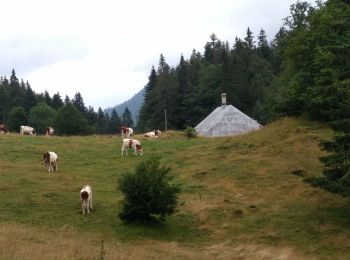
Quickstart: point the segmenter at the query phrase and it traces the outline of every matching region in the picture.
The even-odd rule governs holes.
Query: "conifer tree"
[[[58,91],[57,93],[53,95],[52,100],[52,105],[51,105],[54,109],[58,109],[64,105],[64,104]]]
[[[45,102],[48,106],[52,106],[52,99],[50,95],[47,90],[45,90],[44,95]]]
[[[154,67],[153,65],[151,71],[151,72],[148,78],[148,82],[146,86],[145,85],[144,102],[140,109],[138,123],[137,122],[137,127],[141,132],[145,132],[146,131],[151,130],[152,127],[150,115],[153,113],[155,106],[154,94],[153,90],[157,84],[158,78],[158,76]]]
[[[68,95],[65,96],[64,104],[67,105],[69,103],[71,103],[70,99]]]
[[[111,116],[109,122],[108,129],[108,133],[112,134],[116,134],[120,132],[120,128],[122,124],[119,116],[115,109],[116,108],[113,108],[111,114]]]
[[[271,49],[267,40],[267,36],[264,30],[262,28],[258,36],[258,42],[257,47],[258,55],[264,59],[269,60],[267,61],[271,62]]]
[[[21,87],[19,81],[17,77],[14,68],[11,73],[11,75],[9,85],[9,104],[11,108],[16,106],[20,106],[22,107],[24,106],[24,102],[25,90],[22,88]]]
[[[4,123],[5,122],[6,122],[8,118],[8,114],[10,109],[9,107],[8,88],[8,80],[5,78],[1,78],[0,83],[0,122]]]
[[[77,92],[74,97],[72,101],[72,104],[79,110],[81,114],[85,116],[87,109],[85,106],[83,99],[83,98],[80,92]]]
[[[105,134],[107,131],[108,123],[108,119],[104,113],[101,107],[99,107],[97,113],[97,120],[95,125],[96,133],[101,134]]]
[[[328,141],[321,143],[322,148],[330,154],[320,158],[321,162],[324,164],[323,177],[319,177],[309,178],[305,181],[314,186],[324,189],[333,193],[338,193],[349,198],[350,194],[350,116],[348,111],[348,114],[347,118],[331,123],[333,130],[337,133],[332,141]]]
[[[30,85],[28,81],[27,81],[25,85],[25,92],[26,92],[25,96],[24,107],[27,112],[29,112],[29,110],[37,104],[37,101],[35,92],[32,90]]]
[[[131,112],[130,111],[127,106],[126,108],[125,106],[125,109],[122,115],[122,124],[125,126],[129,127],[133,127],[134,124]]]
[[[246,46],[248,49],[249,50],[253,50],[255,46],[254,45],[254,39],[253,34],[249,27],[247,28],[246,37],[244,38]]]
[[[96,122],[97,122],[98,116],[96,112],[95,112],[93,107],[91,106],[89,106],[86,117],[87,120],[89,125],[94,126],[95,126]]]

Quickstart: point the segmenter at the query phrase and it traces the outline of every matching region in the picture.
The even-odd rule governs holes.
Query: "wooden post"
[[[165,131],[167,131],[167,116],[166,109],[164,109],[165,125]]]

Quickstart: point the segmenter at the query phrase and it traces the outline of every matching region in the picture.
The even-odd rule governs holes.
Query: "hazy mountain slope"
[[[114,107],[116,110],[119,116],[121,116],[127,106],[133,117],[134,122],[136,123],[138,118],[139,112],[140,109],[144,101],[144,88],[143,88],[131,98],[128,100],[122,103],[117,105]],[[111,108],[109,108],[105,109],[105,113],[106,112],[110,115],[112,111],[113,107]]]

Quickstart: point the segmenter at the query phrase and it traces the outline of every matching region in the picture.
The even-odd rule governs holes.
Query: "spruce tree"
[[[32,90],[30,85],[28,81],[26,83],[25,90],[26,94],[25,95],[24,107],[27,112],[29,112],[29,110],[37,104],[37,100],[35,92]]]
[[[88,106],[90,107],[88,108],[86,118],[89,124],[89,125],[94,126],[96,123],[98,118],[98,114],[95,112],[93,107],[92,106]]]
[[[151,72],[148,78],[149,81],[145,87],[144,99],[144,103],[140,109],[139,117],[137,125],[137,127],[141,132],[145,132],[146,131],[151,130],[152,126],[150,115],[153,113],[155,106],[155,97],[154,99],[155,94],[153,90],[157,84],[158,79],[158,75],[153,65],[151,71]]]
[[[321,162],[324,164],[323,177],[319,177],[309,178],[305,181],[314,186],[324,189],[333,193],[338,193],[349,198],[350,194],[350,115],[348,118],[337,121],[332,123],[331,125],[333,129],[337,133],[332,141],[326,141],[321,143],[322,149],[330,154],[320,158]]]
[[[72,101],[72,103],[82,114],[83,115],[85,116],[87,109],[85,106],[82,95],[81,96],[80,92],[77,92],[74,97]]]
[[[126,108],[125,106],[125,109],[122,115],[122,124],[125,126],[129,127],[133,127],[134,124],[131,112],[130,111],[127,106]]]
[[[11,75],[9,85],[9,104],[11,108],[17,106],[25,107],[24,106],[25,89],[20,87],[21,86],[17,77],[14,68],[11,73]]]
[[[107,131],[108,123],[108,119],[104,113],[101,107],[98,108],[97,116],[97,120],[95,124],[96,133],[101,134],[105,134]]]
[[[44,97],[46,105],[51,106],[52,106],[52,99],[50,95],[47,90],[45,90],[44,95]]]
[[[64,104],[58,91],[57,93],[53,95],[52,100],[52,108],[57,109],[58,109],[64,105]]]
[[[108,133],[113,134],[115,134],[120,133],[120,129],[121,125],[122,125],[121,120],[118,114],[117,113],[115,108],[113,108],[111,114],[111,115],[108,126]]]

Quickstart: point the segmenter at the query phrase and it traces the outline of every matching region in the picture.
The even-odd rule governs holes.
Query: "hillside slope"
[[[169,131],[156,140],[137,136],[142,142],[145,152],[144,157],[120,156],[121,136],[57,137],[49,138],[12,135],[1,136],[0,165],[0,217],[1,242],[0,258],[24,258],[29,255],[34,259],[39,259],[44,255],[50,258],[64,259],[81,258],[98,258],[102,255],[109,259],[143,259],[147,258],[168,259],[215,259],[348,259],[350,255],[349,243],[350,239],[350,207],[347,199],[309,186],[302,181],[302,175],[319,175],[322,169],[318,157],[322,155],[318,145],[320,139],[329,139],[333,132],[321,124],[300,119],[288,118],[276,122],[249,134],[234,137],[186,139],[182,133]],[[162,163],[170,166],[178,182],[183,183],[178,211],[164,223],[146,226],[138,223],[128,225],[121,223],[117,216],[120,209],[121,194],[116,189],[118,175],[134,169],[135,163],[153,156],[160,156]],[[90,216],[82,216],[79,201],[79,190],[85,183],[93,187],[94,209]],[[39,163],[44,150],[57,151],[60,159],[58,174],[48,174]]]

